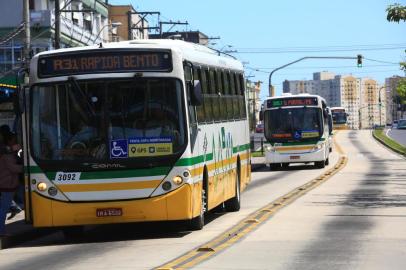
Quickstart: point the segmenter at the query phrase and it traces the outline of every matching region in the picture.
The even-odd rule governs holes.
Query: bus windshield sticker
[[[294,137],[295,139],[299,139],[303,136],[301,136],[301,132],[297,131],[294,133]]]
[[[302,138],[311,138],[318,137],[320,135],[318,131],[317,130],[314,130],[310,131],[302,131]]]
[[[38,63],[38,77],[43,78],[61,76],[66,76],[84,74],[110,73],[125,72],[154,72],[158,71],[163,72],[168,72],[172,71],[172,64],[170,52],[165,50],[155,51],[142,51],[128,50],[110,51],[88,51],[77,53],[71,53],[40,56]]]
[[[173,146],[171,137],[141,137],[137,138],[129,138],[129,151],[130,149],[129,157],[151,157],[156,156],[169,155],[173,153]]]
[[[127,140],[123,139],[118,139],[120,140],[111,140],[110,143],[110,158],[128,158],[128,144]]]

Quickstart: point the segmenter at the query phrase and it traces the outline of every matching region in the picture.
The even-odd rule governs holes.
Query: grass
[[[251,151],[251,156],[254,157],[263,157],[264,155],[264,154],[260,152],[262,151],[253,151],[252,153]]]
[[[373,136],[382,143],[396,152],[406,156],[406,147],[398,143],[387,136],[382,128],[378,129],[375,129],[373,132]]]

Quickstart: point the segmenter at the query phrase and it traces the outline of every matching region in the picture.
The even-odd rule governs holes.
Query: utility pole
[[[55,31],[54,35],[55,35],[54,39],[54,43],[55,49],[59,49],[60,47],[60,10],[60,0],[55,0]]]
[[[145,27],[144,23],[146,20],[145,21],[146,16],[151,15],[157,15],[158,17],[158,22],[159,20],[160,12],[154,12],[156,11],[150,12],[135,12],[129,11],[127,12],[128,32],[128,40],[132,40],[133,39],[132,30],[140,30],[142,33],[143,38],[145,38],[144,33],[145,30],[159,30],[160,28],[156,26],[157,27]],[[134,24],[132,24],[132,14],[139,15],[140,19],[139,21]],[[137,27],[137,26],[141,21],[141,27]]]
[[[23,7],[23,15],[24,21],[25,35],[24,50],[25,66],[28,67],[29,65],[30,56],[31,42],[30,23],[30,17],[29,4],[29,0],[24,0]]]
[[[171,22],[173,21],[165,22],[161,22],[163,21],[159,22],[160,36],[160,38],[162,38],[163,30],[162,31],[163,27],[161,27],[165,24],[170,25],[172,25],[170,29],[166,32],[169,32],[172,28],[173,27],[176,25],[186,25],[190,24],[186,21],[187,22]]]
[[[310,56],[304,57],[274,69],[275,70],[272,70],[269,76],[269,95],[270,97],[274,96],[275,93],[274,88],[272,85],[271,78],[274,72],[275,72],[288,66],[306,59],[357,59],[358,63],[358,66],[362,65],[362,55],[357,55],[357,57],[345,57],[325,56],[320,57],[314,56]]]

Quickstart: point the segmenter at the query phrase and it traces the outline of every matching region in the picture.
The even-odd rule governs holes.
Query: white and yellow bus
[[[344,107],[331,107],[331,111],[333,120],[333,128],[339,130],[348,129],[348,125],[347,120],[348,115]]]
[[[204,224],[204,213],[224,203],[225,208],[230,211],[238,211],[240,207],[240,194],[250,181],[249,131],[242,64],[233,58],[220,55],[215,51],[203,46],[176,40],[140,40],[44,52],[37,55],[31,60],[29,89],[25,90],[26,107],[23,116],[24,122],[23,126],[27,191],[26,219],[36,227],[73,226],[114,223],[154,221],[189,220],[192,229],[201,229]]]
[[[316,167],[322,168],[329,163],[329,155],[331,147],[331,130],[328,123],[328,109],[324,99],[317,95],[302,94],[298,95],[291,95],[272,97],[265,100],[263,108],[264,126],[264,133],[266,138],[270,145],[265,148],[265,159],[271,170],[287,166],[292,163],[309,163],[314,162]]]

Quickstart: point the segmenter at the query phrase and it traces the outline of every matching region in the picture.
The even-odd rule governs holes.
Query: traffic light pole
[[[270,97],[274,96],[274,88],[272,85],[272,81],[271,81],[273,73],[279,70],[296,63],[307,59],[357,59],[358,61],[358,65],[359,67],[361,63],[362,65],[362,57],[361,55],[357,55],[357,57],[347,57],[327,56],[310,56],[304,57],[284,65],[272,70],[269,76],[269,95]]]

